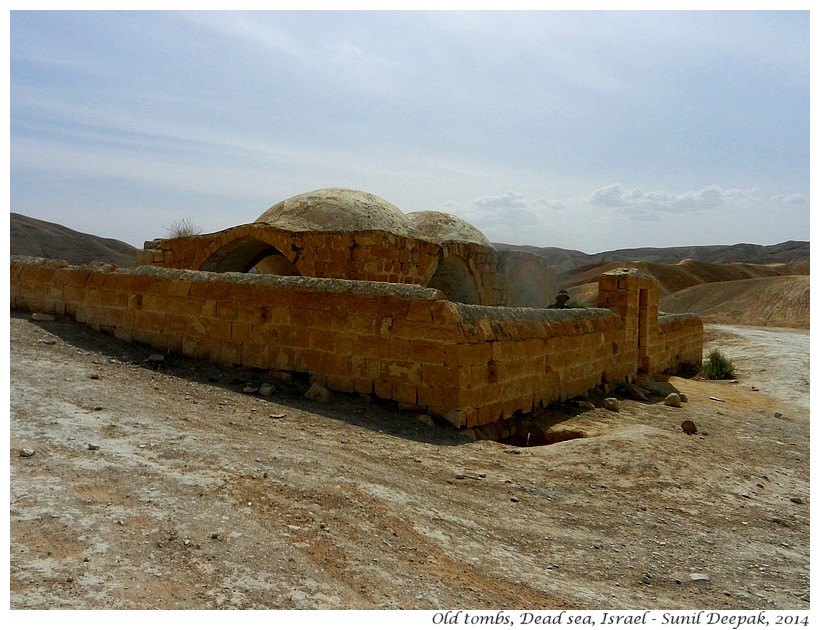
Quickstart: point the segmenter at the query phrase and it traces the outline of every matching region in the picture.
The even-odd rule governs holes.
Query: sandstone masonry
[[[121,339],[222,364],[309,373],[311,380],[335,391],[361,393],[401,402],[445,419],[456,427],[473,427],[501,421],[542,406],[583,394],[603,383],[613,386],[632,380],[638,373],[655,373],[702,361],[702,322],[694,316],[659,316],[657,282],[632,270],[618,270],[601,276],[598,308],[557,310],[459,303],[448,300],[443,291],[414,283],[177,269],[149,266],[125,270],[103,265],[77,267],[51,260],[11,257],[11,308],[69,316]]]

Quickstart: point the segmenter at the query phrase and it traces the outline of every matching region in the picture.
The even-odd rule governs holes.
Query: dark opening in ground
[[[521,447],[529,447],[549,445],[564,441],[586,437],[585,434],[579,431],[565,430],[559,430],[555,431],[531,431],[521,434],[515,434],[511,436],[497,440],[498,442],[509,445]]]

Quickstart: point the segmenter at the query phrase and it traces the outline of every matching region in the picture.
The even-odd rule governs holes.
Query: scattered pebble
[[[797,497],[793,497],[789,499],[792,503],[799,504],[803,504],[804,502],[801,498]]]
[[[31,457],[35,454],[35,450],[30,448],[24,448],[19,450],[19,457],[24,457],[26,458]]]
[[[685,420],[681,423],[681,427],[684,432],[689,435],[696,434],[698,431],[697,427],[693,421],[689,420]]]
[[[608,410],[614,411],[618,412],[620,408],[618,399],[613,397],[603,399],[603,407]]]
[[[668,394],[664,400],[664,404],[668,406],[675,407],[681,407],[681,399],[678,393],[672,393]]]
[[[512,496],[510,500],[515,503],[519,502],[520,500],[518,497],[514,496]]]
[[[699,573],[693,573],[689,576],[691,581],[697,583],[703,583],[709,581],[709,577],[707,574]]]
[[[48,322],[52,322],[56,320],[55,316],[50,314],[40,312],[36,312],[31,314],[31,320],[35,321]]]
[[[100,445],[92,443],[89,443],[87,447],[88,447],[88,450],[95,451],[100,449]]]

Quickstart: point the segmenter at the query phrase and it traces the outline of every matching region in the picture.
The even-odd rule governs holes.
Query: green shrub
[[[723,354],[717,348],[709,351],[707,358],[703,363],[701,370],[701,375],[709,379],[729,379],[734,377],[735,373],[735,367],[732,361]]]

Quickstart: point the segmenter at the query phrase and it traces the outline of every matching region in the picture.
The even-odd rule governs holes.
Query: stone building
[[[597,309],[546,309],[556,289],[545,259],[525,252],[498,252],[477,229],[457,218],[440,212],[405,213],[369,193],[333,188],[302,195],[278,203],[253,222],[211,234],[147,242],[136,269],[92,266],[74,267],[62,262],[11,257],[11,307],[72,317],[121,339],[222,364],[299,373],[332,390],[378,397],[440,417],[459,429],[491,425],[600,387],[609,390],[642,374],[653,374],[702,361],[703,324],[696,316],[658,314],[658,282],[632,269],[615,270],[600,276]]]
[[[524,251],[497,251],[479,230],[460,218],[438,211],[403,213],[394,205],[367,192],[338,188],[329,188],[298,195],[274,205],[252,223],[234,227],[215,233],[149,241],[139,254],[137,263],[173,268],[219,272],[255,272],[278,275],[412,284],[441,290],[450,301],[469,304],[546,307],[555,293],[555,275],[544,258]]]

